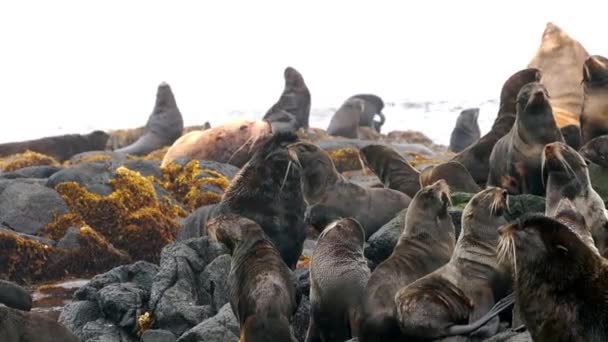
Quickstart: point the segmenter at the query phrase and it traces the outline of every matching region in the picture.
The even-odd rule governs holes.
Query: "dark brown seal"
[[[361,342],[378,341],[402,341],[402,337],[395,314],[395,306],[394,297],[398,290],[435,270],[448,262],[453,251],[455,238],[455,229],[448,211],[450,200],[449,190],[445,181],[441,180],[434,184],[421,189],[415,196],[406,213],[405,226],[397,244],[388,259],[379,264],[372,274],[366,288],[363,304],[363,312],[359,338]]]
[[[378,96],[373,94],[358,94],[351,97],[352,98],[357,98],[365,101],[359,124],[360,127],[371,127],[379,133],[386,119],[382,111],[384,107],[384,103],[382,99]],[[380,121],[373,120],[376,115],[380,117]]]
[[[0,307],[0,341],[5,342],[77,342],[81,341],[75,336],[64,326],[44,315],[36,313],[16,310],[4,307]]]
[[[310,299],[311,303],[310,322],[306,342],[333,341],[339,342],[358,337],[359,324],[361,313],[361,302],[370,273],[363,251],[365,240],[365,232],[358,222],[350,218],[345,218],[331,224],[320,234],[310,265]]]
[[[586,143],[579,151],[582,157],[589,161],[601,166],[603,168],[608,168],[608,135],[604,135],[594,138]]]
[[[365,108],[365,101],[358,98],[348,98],[342,105],[333,115],[326,131],[328,135],[355,139],[359,137],[359,133],[358,130],[362,115]]]
[[[363,226],[368,237],[389,221],[394,218],[397,213],[408,206],[411,199],[406,195],[396,190],[379,188],[364,188],[345,179],[336,169],[328,153],[312,143],[304,142],[293,143],[288,147],[291,158],[302,169],[303,191],[308,206],[321,205],[334,212],[336,217],[351,217],[355,219]]]
[[[283,259],[290,268],[294,269],[301,254],[306,233],[306,227],[304,223],[304,216],[306,208],[302,191],[301,178],[301,173],[297,165],[291,162],[288,154],[287,145],[297,142],[297,135],[290,133],[282,133],[275,135],[262,146],[234,178],[214,211],[218,214],[224,214],[233,213],[250,219],[259,224],[279,251]]]
[[[478,141],[481,135],[481,132],[478,124],[479,108],[468,108],[461,112],[458,117],[454,128],[451,134],[450,141],[449,150],[458,153]]]
[[[309,119],[311,104],[311,96],[302,76],[297,70],[292,67],[288,67],[284,70],[285,86],[283,92],[279,99],[265,114],[264,119],[272,123],[278,118],[284,121],[285,119],[284,115],[276,115],[280,112],[283,111],[291,115],[295,118],[295,123],[292,128],[296,130],[300,128],[308,129],[309,125]]]
[[[539,70],[530,68],[518,71],[507,79],[501,90],[499,111],[490,131],[482,137],[478,141],[461,152],[452,159],[464,165],[472,176],[476,183],[485,185],[487,181],[490,167],[489,163],[489,159],[494,146],[499,139],[509,132],[515,122],[516,112],[516,98],[521,88],[528,83],[540,80],[541,74]]]
[[[396,311],[402,333],[409,338],[431,339],[453,335],[450,329],[453,325],[473,323],[490,311],[498,298],[505,296],[509,286],[508,272],[498,264],[496,251],[499,241],[498,228],[507,222],[503,216],[507,208],[507,191],[500,188],[490,187],[475,195],[466,206],[462,215],[462,229],[453,254],[448,263],[430,274],[401,289],[395,296]],[[497,316],[493,321],[476,331],[474,340],[483,340],[497,333],[499,320]]]
[[[228,280],[231,307],[240,324],[241,330],[240,341],[254,342],[277,341],[293,342],[297,341],[293,335],[290,325],[291,318],[297,308],[295,283],[292,274],[274,245],[268,238],[260,226],[252,220],[235,215],[216,217],[208,223],[209,234],[228,247],[232,255],[231,268]]]
[[[25,289],[19,285],[15,284],[15,283],[0,279],[0,303],[5,305],[9,307],[25,311],[30,311],[32,307],[32,298],[29,292]]]
[[[567,226],[579,235],[582,241],[588,245],[594,251],[599,254],[599,251],[596,246],[592,235],[586,223],[585,217],[578,211],[572,201],[567,198],[562,198],[557,205],[550,216],[546,214],[548,216],[556,219]]]
[[[582,141],[583,144],[598,136],[608,134],[608,59],[602,56],[596,55],[588,58],[585,62],[583,69],[583,85],[584,95],[580,121],[581,121]]]
[[[586,162],[574,149],[563,143],[556,142],[548,144],[544,147],[542,168],[543,180],[546,187],[546,215],[552,217],[556,215],[560,203],[564,199],[568,199],[585,219],[587,229],[593,237],[596,245],[602,255],[608,256],[608,219],[603,200],[597,192],[592,187]]]
[[[386,187],[399,191],[413,198],[420,189],[419,171],[414,168],[396,151],[392,148],[384,145],[373,144],[362,148],[359,151],[360,156],[366,166],[374,172]]]
[[[512,266],[514,275],[514,288],[520,314],[534,341],[555,341],[559,342],[584,341],[608,341],[608,298],[606,294],[608,287],[608,262],[585,244],[572,229],[556,220],[542,215],[530,215],[521,218],[516,222],[499,229],[501,237],[501,255],[505,264]]]
[[[480,191],[480,187],[476,183],[466,168],[461,164],[455,161],[450,161],[425,168],[420,174],[420,182],[421,186],[426,186],[431,184],[440,179],[444,179],[452,191],[459,192],[476,193]]]
[[[488,180],[488,186],[499,186],[508,190],[510,194],[524,194],[545,195],[545,190],[542,182],[541,169],[541,162],[543,150],[546,144],[558,141],[563,143],[563,138],[556,124],[548,98],[548,94],[544,86],[536,82],[525,85],[520,91],[517,97],[517,112],[516,121],[511,130],[496,143],[490,157],[490,170]]]

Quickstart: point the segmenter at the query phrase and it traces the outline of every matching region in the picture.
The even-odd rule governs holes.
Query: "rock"
[[[94,163],[88,162],[71,166],[56,173],[49,178],[47,182],[47,186],[54,189],[58,184],[66,182],[75,182],[83,186],[89,191],[101,195],[109,195],[113,191],[111,187],[107,185],[112,176],[113,167],[110,162],[96,162]]]
[[[177,342],[235,342],[239,341],[240,330],[238,322],[229,304],[225,304],[215,316],[204,321],[188,331],[179,338]]]
[[[368,244],[365,248],[364,252],[366,258],[373,262],[375,266],[389,257],[393,250],[405,226],[405,215],[408,209],[405,209],[398,213],[396,217],[384,225],[379,230],[369,237]]]
[[[421,144],[427,146],[433,145],[433,141],[421,132],[408,130],[406,131],[392,131],[387,134],[387,140],[393,142],[404,143],[417,144]]]
[[[82,339],[83,337],[83,329],[86,324],[101,318],[102,314],[97,303],[92,301],[76,301],[66,305],[60,314],[58,322],[62,324],[78,337]]]
[[[89,151],[72,156],[68,162],[69,165],[75,165],[85,163],[108,163],[112,164],[116,166],[123,164],[129,160],[127,155],[123,153],[119,153],[110,151]]]
[[[206,226],[207,221],[213,216],[216,205],[212,204],[198,208],[183,220],[182,226],[179,231],[177,235],[177,241],[181,241],[189,239],[194,238],[202,237],[207,235]]]
[[[205,269],[200,278],[200,282],[206,292],[212,295],[212,307],[215,312],[224,305],[229,302],[230,296],[227,280],[231,269],[231,263],[232,259],[230,255],[226,254],[223,254],[214,259]]]
[[[112,284],[105,287],[99,291],[99,305],[106,318],[116,323],[121,327],[133,332],[136,327],[136,320],[149,298],[149,294],[148,290],[144,289],[133,283],[121,283],[119,284]]]
[[[309,297],[310,289],[310,281],[309,268],[307,267],[305,268],[301,268],[297,269],[294,273],[294,277],[296,282],[296,296],[298,299],[304,297]]]
[[[139,172],[143,177],[153,176],[158,179],[162,179],[162,172],[160,168],[160,161],[142,160],[132,160],[124,163],[123,166],[133,171]]]
[[[608,169],[602,167],[594,163],[590,163],[588,166],[591,183],[593,188],[600,196],[603,200],[605,204],[608,204]]]
[[[527,213],[545,213],[545,199],[544,197],[526,194],[522,194],[524,195],[509,196],[509,209],[507,213],[505,213],[505,217],[508,221],[512,221],[518,218]]]
[[[291,324],[294,334],[298,341],[303,342],[305,341],[309,323],[310,317],[310,302],[307,296],[303,296],[295,313]]]
[[[5,234],[13,234],[19,238],[22,239],[33,242],[37,242],[51,247],[56,246],[56,242],[54,240],[43,237],[26,234],[16,232],[7,228],[0,228],[0,233]]]
[[[112,322],[102,318],[89,322],[82,328],[82,341],[87,342],[136,342],[136,340]]]
[[[32,298],[30,294],[27,290],[20,286],[12,282],[6,281],[0,279],[0,303],[12,308],[24,311],[30,311],[32,307]]]
[[[18,170],[12,172],[8,172],[0,173],[0,178],[8,179],[31,178],[44,179],[63,169],[61,167],[52,165],[43,165],[41,166],[33,166],[22,168]]]
[[[45,316],[35,313],[22,311],[4,307],[0,307],[0,341],[5,342],[18,342],[22,341],[27,342],[77,342],[80,340],[66,328],[55,321]]]
[[[485,340],[484,342],[533,342],[533,341],[528,331],[518,333],[510,330],[503,332],[498,334],[490,338]]]
[[[174,342],[177,340],[174,334],[168,331],[164,330],[147,330],[143,333],[141,341],[144,342]]]
[[[59,194],[53,190],[40,185],[32,184],[16,183],[6,187],[0,195],[0,220],[2,224],[18,232],[29,234],[34,234],[38,232],[55,219],[55,217],[68,213],[68,208],[66,204]]]

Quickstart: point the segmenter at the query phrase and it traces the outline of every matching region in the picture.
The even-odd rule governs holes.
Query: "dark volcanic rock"
[[[78,338],[71,333],[68,329],[55,321],[43,315],[30,312],[27,312],[4,307],[0,307],[0,341],[5,342],[59,342],[77,342]]]
[[[484,342],[533,342],[533,341],[528,331],[519,333],[510,330],[498,334],[490,338],[485,340]]]
[[[300,302],[291,324],[294,334],[298,341],[303,342],[305,341],[309,323],[310,317],[310,302],[307,296],[303,296]]]
[[[168,331],[164,330],[146,330],[142,336],[142,342],[174,342],[177,340],[174,334]]]
[[[111,321],[102,318],[85,324],[82,330],[82,341],[87,342],[135,342],[137,341]]]
[[[155,176],[158,180],[163,178],[162,172],[160,166],[160,161],[152,160],[132,160],[124,163],[123,166],[133,171],[139,172],[143,177],[151,176]]]
[[[307,267],[305,268],[301,268],[297,269],[294,273],[294,277],[296,282],[296,295],[298,299],[305,296],[309,298],[310,290],[310,275],[309,268]]]
[[[375,266],[389,257],[393,250],[405,226],[405,215],[408,209],[405,209],[398,213],[396,217],[387,223],[376,232],[368,238],[368,243],[364,251],[366,258],[373,262]]]
[[[48,179],[47,186],[54,189],[59,184],[65,182],[75,182],[83,186],[91,192],[103,195],[108,195],[112,192],[112,188],[108,185],[107,185],[112,176],[113,167],[110,162],[96,162],[92,163],[88,162],[71,166],[56,173]]]
[[[216,312],[229,301],[229,289],[227,281],[231,268],[231,263],[232,259],[230,255],[225,254],[219,256],[208,265],[200,276],[200,282],[203,288],[207,293],[212,295],[212,305],[214,312]]]
[[[178,342],[236,342],[239,340],[240,331],[239,324],[229,304],[225,304],[215,316],[204,321],[182,335],[178,340]]]
[[[207,234],[206,229],[206,224],[209,219],[214,216],[214,211],[217,206],[216,204],[212,204],[197,209],[188,216],[183,220],[182,228],[180,230],[177,235],[177,241],[181,241],[186,240],[192,238],[196,238],[208,235]]]
[[[99,305],[106,318],[114,322],[117,322],[119,326],[124,328],[130,331],[134,331],[136,327],[136,319],[143,310],[145,303],[147,303],[149,296],[149,291],[133,283],[121,283],[119,284],[112,284],[105,287],[99,291]]]
[[[83,335],[83,327],[89,322],[95,321],[103,316],[97,303],[92,301],[76,301],[66,305],[63,309],[59,317],[59,323],[61,323],[78,337],[82,339]]]
[[[54,174],[62,169],[61,167],[49,165],[43,165],[41,166],[33,166],[22,168],[18,170],[11,172],[0,173],[0,178],[8,179],[31,178],[42,179],[47,178]]]

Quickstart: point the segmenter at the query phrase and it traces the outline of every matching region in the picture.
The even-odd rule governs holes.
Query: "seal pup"
[[[608,341],[608,298],[605,293],[608,288],[608,261],[589,248],[572,229],[555,219],[536,214],[523,216],[518,221],[500,228],[500,258],[503,263],[513,268],[513,274],[516,302],[526,304],[517,306],[520,314],[534,341]]]
[[[602,56],[595,55],[588,58],[585,62],[583,68],[583,82],[584,96],[581,114],[581,120],[582,142],[586,143],[596,137],[603,135],[608,134],[608,59]]]
[[[580,112],[583,101],[583,90],[581,86],[583,75],[580,73],[589,54],[579,42],[572,38],[558,26],[549,21],[546,26],[542,36],[541,43],[535,55],[527,67],[540,69],[542,73],[541,82],[551,95],[550,102],[557,126],[561,128],[570,125],[580,126],[579,120]]]
[[[602,167],[603,168],[608,168],[608,135],[603,135],[592,139],[585,144],[579,151],[580,155],[585,159]]]
[[[552,217],[556,215],[560,203],[564,199],[570,200],[578,212],[584,217],[588,230],[591,234],[596,245],[602,255],[608,256],[608,217],[603,200],[597,192],[592,187],[586,162],[574,149],[563,143],[556,142],[547,144],[544,149],[542,161],[542,174],[543,180],[546,185],[546,215]]]
[[[473,144],[452,158],[453,161],[456,161],[465,166],[477,184],[481,184],[485,185],[487,181],[490,167],[489,160],[493,148],[497,141],[510,131],[515,121],[516,113],[516,98],[521,88],[528,83],[540,80],[541,74],[539,70],[531,68],[521,70],[510,76],[503,85],[500,96],[500,103],[498,113],[490,131]]]
[[[386,260],[379,264],[372,274],[367,285],[363,301],[363,311],[359,338],[361,342],[378,341],[402,341],[403,336],[400,331],[395,313],[395,306],[394,297],[398,290],[435,270],[448,262],[453,251],[455,238],[455,229],[448,211],[450,200],[449,189],[445,181],[441,180],[430,186],[422,188],[413,199],[407,211],[405,218],[405,227],[391,255]]]
[[[365,101],[358,98],[348,98],[334,114],[332,117],[326,132],[332,136],[338,136],[355,139],[359,137],[358,129],[365,107]]]
[[[169,84],[163,82],[158,87],[155,105],[144,128],[144,132],[142,136],[132,144],[114,151],[117,152],[141,156],[164,147],[172,145],[182,134],[184,126],[182,116],[177,106],[175,98]]]
[[[365,229],[366,237],[370,236],[385,224],[395,217],[397,213],[407,207],[411,201],[410,197],[396,190],[380,188],[368,188],[362,187],[345,179],[336,169],[328,153],[314,144],[306,142],[298,142],[289,145],[288,150],[292,161],[302,169],[303,193],[307,203],[310,206],[321,204],[327,209],[331,209],[337,217],[351,217],[357,220]]]
[[[278,100],[267,112],[264,117],[265,120],[271,122],[277,119],[276,112],[283,111],[289,113],[295,118],[295,125],[292,127],[296,130],[300,128],[309,129],[309,120],[311,105],[311,96],[307,86],[300,72],[292,67],[288,66],[284,71],[285,86],[283,92]]]
[[[218,241],[226,245],[232,254],[231,268],[228,277],[228,283],[231,308],[239,322],[241,331],[240,336],[240,341],[253,342],[279,341],[296,342],[290,324],[291,318],[297,309],[295,279],[273,243],[266,235],[260,226],[252,220],[236,215],[221,215],[211,220],[208,225],[209,234]]]
[[[544,145],[553,142],[563,142],[563,138],[555,122],[549,102],[546,88],[537,82],[526,84],[517,95],[517,106],[516,121],[509,133],[501,138],[494,147],[490,159],[490,170],[488,178],[488,186],[499,186],[508,190],[510,194],[525,194],[544,195],[545,191],[542,183],[541,170],[541,162]]]
[[[502,188],[490,187],[476,194],[464,208],[462,216],[462,228],[452,256],[448,263],[431,273],[399,290],[394,298],[399,325],[402,333],[409,338],[418,339],[434,339],[453,335],[452,328],[460,324],[468,324],[476,321],[492,309],[497,299],[506,295],[510,281],[507,271],[498,264],[496,251],[499,241],[498,228],[508,222],[503,216],[507,209],[508,192]],[[499,320],[497,318],[475,332],[474,340],[483,340],[497,333]]]
[[[311,306],[309,327],[306,339],[307,342],[326,341],[342,342],[353,337],[357,338],[360,318],[361,302],[370,273],[363,251],[366,238],[365,232],[359,223],[350,217],[333,222],[319,236],[310,266],[310,298]]]
[[[370,127],[377,131],[376,132],[380,133],[382,127],[386,120],[385,116],[382,112],[384,107],[384,103],[382,99],[378,96],[373,94],[358,94],[351,97],[360,99],[364,101],[364,108],[361,114],[359,125],[361,127]],[[373,120],[376,115],[380,117],[380,121]]]
[[[421,187],[419,177],[420,179],[419,171],[414,168],[396,151],[392,148],[388,146],[376,144],[372,144],[362,148],[358,151],[364,164],[376,174],[383,184],[387,187],[401,192],[413,198]]]
[[[481,190],[466,168],[461,164],[455,161],[450,161],[425,168],[420,174],[420,182],[421,186],[426,186],[431,184],[440,179],[444,179],[452,191],[457,192],[477,193]]]
[[[275,135],[258,150],[251,159],[237,174],[232,181],[215,210],[216,215],[232,213],[248,218],[259,224],[268,237],[274,244],[288,266],[294,270],[303,249],[303,245],[306,235],[306,226],[304,222],[306,207],[302,191],[302,181],[301,172],[296,164],[290,161],[288,154],[287,146],[298,141],[297,136],[293,133],[282,133]]]
[[[460,152],[480,139],[481,134],[480,129],[478,124],[479,108],[469,108],[469,109],[462,110],[457,119],[456,124],[451,134],[449,150],[456,153]]]

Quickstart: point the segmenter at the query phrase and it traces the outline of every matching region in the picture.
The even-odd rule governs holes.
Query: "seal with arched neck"
[[[384,107],[384,103],[382,99],[378,96],[373,94],[358,94],[351,97],[360,99],[364,101],[364,108],[361,114],[359,125],[361,127],[370,127],[374,129],[379,133],[386,119],[382,111]],[[379,116],[380,121],[373,120],[377,114],[378,118]]]
[[[531,82],[535,82],[540,80],[541,74],[539,70],[532,68],[521,70],[510,76],[503,85],[500,96],[500,104],[497,116],[489,132],[483,136],[475,143],[456,155],[452,160],[456,161],[465,166],[477,184],[481,184],[485,185],[487,181],[490,167],[489,159],[494,146],[499,139],[509,132],[515,122],[516,112],[516,98],[521,88],[525,85]]]
[[[365,232],[359,223],[350,217],[333,222],[319,236],[310,266],[310,280],[311,284],[310,293],[311,308],[310,313],[310,322],[306,342],[339,342],[358,337],[359,322],[361,317],[361,302],[370,273],[363,251],[365,240]]]
[[[359,338],[361,342],[378,341],[395,342],[403,340],[395,313],[394,295],[402,288],[435,270],[448,262],[453,251],[455,238],[455,229],[448,211],[450,200],[449,189],[445,181],[441,180],[432,185],[422,188],[413,199],[407,211],[405,219],[405,227],[390,257],[378,265],[371,276],[366,289],[363,301],[363,311]]]
[[[513,269],[515,296],[520,316],[534,341],[608,341],[608,298],[605,293],[608,288],[608,261],[599,255],[579,238],[575,231],[555,219],[536,214],[522,217],[518,221],[500,228],[501,261]]]
[[[297,308],[296,299],[295,279],[276,248],[274,243],[268,238],[260,226],[252,220],[236,215],[221,215],[211,220],[207,227],[210,235],[228,247],[232,255],[231,268],[228,278],[228,284],[231,307],[240,324],[240,341],[257,342],[277,341],[296,342],[290,324],[291,318]]]
[[[283,111],[293,116],[295,123],[292,128],[296,130],[300,128],[308,129],[309,125],[309,120],[311,105],[311,96],[309,91],[300,72],[292,67],[287,67],[284,71],[285,86],[282,94],[277,102],[265,114],[264,119],[268,121],[272,124],[275,120],[288,121],[284,115],[277,115],[277,112]]]
[[[404,159],[402,155],[389,146],[383,145],[374,144],[361,148],[359,151],[360,156],[366,166],[374,172],[386,187],[399,191],[413,198],[420,189],[419,171],[414,168]]]
[[[585,62],[583,69],[583,84],[584,96],[581,114],[581,126],[582,140],[583,144],[588,142],[596,137],[608,134],[608,59],[602,56],[596,55],[588,58]]]
[[[563,142],[563,137],[555,122],[550,105],[546,88],[538,83],[529,83],[522,88],[517,97],[517,108],[516,121],[511,130],[496,143],[490,157],[490,170],[488,180],[488,186],[498,186],[508,190],[510,194],[525,194],[544,195],[545,191],[542,181],[541,169],[543,149],[546,144],[554,142]]]
[[[449,161],[441,164],[426,167],[420,174],[420,185],[425,186],[429,185],[440,179],[445,180],[452,191],[459,192],[476,193],[480,191],[480,187],[476,183],[466,168],[461,164],[455,161]]]
[[[469,108],[462,111],[457,118],[456,124],[451,134],[449,150],[458,153],[462,151],[469,146],[473,144],[480,139],[481,134],[480,129],[478,124],[479,108]]]
[[[476,194],[465,207],[462,216],[462,229],[450,261],[439,269],[401,289],[394,297],[399,325],[402,333],[409,339],[432,339],[468,333],[458,328],[459,324],[470,324],[487,314],[493,307],[496,301],[506,295],[510,281],[508,272],[498,264],[496,251],[499,241],[498,228],[507,222],[503,215],[507,209],[507,191],[500,188],[490,187]],[[497,333],[499,321],[497,316],[478,331],[470,338],[475,341],[480,341]]]

